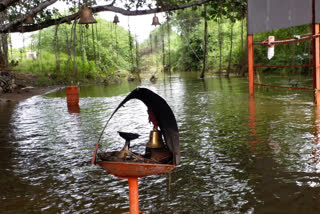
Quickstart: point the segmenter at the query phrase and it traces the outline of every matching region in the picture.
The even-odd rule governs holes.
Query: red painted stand
[[[129,191],[129,206],[130,214],[138,214],[144,212],[139,212],[139,202],[138,177],[144,177],[156,174],[160,174],[167,173],[173,170],[175,167],[174,165],[162,164],[152,164],[142,163],[122,162],[100,161],[98,164],[110,174],[114,175],[119,178],[128,179]]]

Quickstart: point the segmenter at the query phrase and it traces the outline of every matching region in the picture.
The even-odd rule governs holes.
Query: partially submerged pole
[[[248,53],[248,72],[249,90],[249,96],[253,96],[254,94],[254,57],[253,40],[253,35],[247,35],[247,39]]]
[[[320,58],[319,49],[319,37],[315,37],[317,38],[313,38],[312,43],[312,54],[313,74],[313,87],[314,91],[313,98],[314,104],[318,106],[320,105],[320,91],[319,93],[320,87],[320,61],[319,56]],[[316,24],[315,21],[315,1],[313,0],[312,3],[312,16],[313,20],[312,27],[312,34],[314,35],[319,34],[319,24]]]
[[[313,57],[313,79],[314,99],[313,99],[315,104],[318,106],[320,105],[320,91],[319,93],[320,87],[320,76],[319,57],[319,37],[315,38],[314,38],[312,43]],[[313,35],[318,34],[319,32],[319,24],[313,24]]]

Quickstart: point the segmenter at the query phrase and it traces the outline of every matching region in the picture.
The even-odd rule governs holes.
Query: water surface
[[[180,132],[182,159],[181,164],[170,175],[157,175],[139,179],[140,195],[140,210],[153,213],[317,213],[320,209],[320,160],[319,136],[320,132],[320,114],[312,104],[312,92],[267,88],[256,88],[255,98],[249,98],[247,80],[242,78],[208,78],[203,81],[191,75],[176,75],[152,84],[147,81],[141,85],[155,91],[166,100],[175,114]],[[80,114],[68,111],[64,89],[45,96],[36,96],[14,105],[9,103],[0,105],[0,201],[0,213],[119,213],[128,211],[128,189],[126,180],[113,177],[97,166],[90,165],[94,146],[107,119],[115,108],[129,92],[137,87],[136,83],[124,83],[119,85],[87,87],[80,87]],[[141,134],[140,138],[132,142],[134,151],[143,152],[151,126],[148,122],[146,107],[139,101],[132,100],[117,112],[103,135],[102,148],[106,150],[119,150],[125,142],[118,136],[117,131],[135,132]]]

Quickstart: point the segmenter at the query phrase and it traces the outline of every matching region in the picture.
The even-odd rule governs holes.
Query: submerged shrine
[[[170,107],[164,99],[150,90],[145,88],[137,88],[130,93],[118,106],[111,115],[107,121],[96,145],[93,157],[91,163],[99,165],[109,173],[119,178],[128,179],[129,189],[130,213],[132,214],[139,213],[138,190],[138,178],[156,174],[161,174],[171,172],[180,161],[180,156],[179,133],[177,123],[174,115]],[[132,99],[137,99],[143,102],[148,108],[149,121],[153,124],[153,128],[150,132],[150,136],[148,142],[145,143],[145,154],[140,154],[130,151],[130,142],[139,138],[139,133],[118,132],[119,134],[125,141],[123,148],[119,151],[98,151],[101,138],[109,122],[116,112],[127,102]]]

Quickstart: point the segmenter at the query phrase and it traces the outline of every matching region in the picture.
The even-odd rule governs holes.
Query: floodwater
[[[157,175],[139,179],[139,191],[140,210],[150,213],[274,213],[320,213],[320,113],[312,104],[312,91],[300,91],[257,87],[255,97],[249,98],[248,93],[247,80],[243,78],[207,78],[204,82],[192,75],[176,75],[153,84],[146,81],[142,85],[161,95],[171,107],[176,117],[180,132],[182,161],[170,175]],[[90,164],[95,144],[107,119],[115,108],[130,91],[136,88],[136,83],[126,83],[104,87],[81,87],[80,92],[80,113],[74,113],[67,108],[64,89],[45,96],[36,96],[14,105],[9,103],[0,105],[0,213],[120,213],[128,211],[128,193],[127,180],[108,175],[103,169]],[[142,152],[152,126],[148,122],[146,108],[140,101],[134,100],[129,102],[116,113],[103,135],[102,142],[102,150],[119,150],[125,142],[118,136],[117,131],[135,132],[141,134],[140,138],[132,142],[134,151]],[[312,84],[309,79],[305,84]]]

